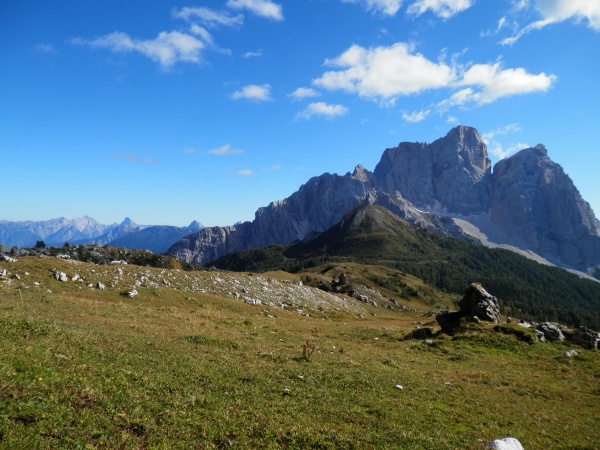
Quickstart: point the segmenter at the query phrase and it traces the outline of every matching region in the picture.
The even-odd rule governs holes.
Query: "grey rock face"
[[[518,247],[530,249],[556,263],[570,266],[574,268],[583,269],[600,263],[600,225],[588,203],[583,200],[570,178],[566,175],[561,167],[550,159],[544,146],[539,145],[534,148],[525,149],[511,157],[498,162],[495,166],[492,181],[492,194],[490,216],[492,221],[507,233]]]
[[[432,207],[442,208],[450,212],[465,214],[474,214],[487,211],[489,203],[489,180],[491,173],[491,163],[487,155],[487,148],[476,129],[460,126],[453,129],[443,138],[437,140],[431,144],[419,143],[401,143],[398,147],[386,150],[374,172],[374,176],[386,192],[400,192],[402,196],[418,207]]]
[[[536,253],[560,266],[585,271],[600,264],[600,222],[559,165],[551,161],[543,145],[524,150],[496,164],[492,173],[485,143],[475,128],[459,126],[431,144],[419,143],[401,143],[397,148],[386,149],[373,174],[359,165],[352,174],[341,176],[327,173],[311,179],[294,194],[257,210],[254,221],[231,227],[214,227],[186,237],[166,251],[182,261],[206,264],[226,254],[243,249],[285,244],[315,236],[339,222],[344,215],[360,205],[369,204],[382,206],[404,219],[435,233],[468,240],[465,234],[453,219],[458,216],[476,227],[482,224],[498,232],[496,244],[507,244]]]

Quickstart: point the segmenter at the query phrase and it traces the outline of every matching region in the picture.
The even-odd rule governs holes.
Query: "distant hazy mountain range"
[[[312,178],[289,197],[257,210],[254,221],[227,227],[211,227],[187,236],[169,249],[168,253],[183,261],[207,264],[235,251],[309,240],[338,223],[348,212],[361,205],[380,205],[409,222],[442,236],[454,237],[492,247],[504,247],[538,260],[599,276],[600,268],[600,224],[591,208],[559,165],[550,159],[543,145],[522,150],[509,158],[499,161],[492,170],[486,146],[476,129],[459,125],[434,143],[401,143],[398,147],[386,149],[373,173],[358,165],[355,170],[342,176],[328,173]]]
[[[129,218],[125,218],[120,224],[104,225],[89,217],[85,217],[69,220],[65,218],[60,218],[43,221],[33,221],[15,222],[0,220],[0,244],[9,247],[34,247],[37,241],[43,241],[48,246],[62,247],[66,242],[72,245],[96,243],[94,244],[117,246],[143,250],[149,250],[155,253],[163,253],[172,245],[187,235],[199,231],[205,227],[196,220],[186,227],[138,225]]]

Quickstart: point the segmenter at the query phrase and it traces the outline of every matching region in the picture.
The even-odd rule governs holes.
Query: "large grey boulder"
[[[484,321],[499,323],[500,312],[497,298],[488,293],[479,283],[472,283],[467,289],[463,297],[459,303],[460,311],[466,316],[475,316]]]
[[[600,341],[600,333],[594,331],[586,327],[581,326],[574,332],[572,340],[575,343],[585,348],[592,349],[598,349],[598,344]]]
[[[543,333],[545,340],[550,341],[563,341],[565,338],[561,330],[555,325],[549,322],[544,322],[537,325],[536,329]]]

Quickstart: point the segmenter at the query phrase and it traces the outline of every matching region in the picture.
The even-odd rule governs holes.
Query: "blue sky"
[[[458,124],[473,126],[485,137],[492,162],[527,147],[545,143],[550,157],[563,167],[595,212],[600,214],[600,155],[600,0],[223,0],[205,1],[89,0],[4,1],[0,7],[0,135],[2,219],[20,221],[89,215],[107,225],[128,216],[140,224],[186,225],[195,219],[210,227],[254,219],[255,209],[290,195],[310,178],[326,172],[344,174],[359,164],[372,171],[385,149],[404,141],[432,142]]]

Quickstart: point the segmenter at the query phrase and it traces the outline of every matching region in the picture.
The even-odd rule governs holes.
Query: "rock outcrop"
[[[540,256],[559,266],[590,272],[600,264],[600,223],[561,167],[550,160],[543,145],[524,150],[496,164],[492,172],[485,143],[475,128],[460,126],[451,130],[446,136],[431,143],[401,143],[398,147],[387,149],[372,174],[359,164],[354,171],[343,176],[327,173],[311,179],[291,196],[258,209],[253,221],[230,227],[214,227],[185,238],[169,249],[168,253],[186,262],[207,264],[231,252],[273,244],[281,245],[315,236],[337,223],[348,212],[360,205],[368,204],[383,206],[401,218],[441,235],[480,241],[487,245],[508,245]],[[473,229],[479,227],[484,235],[473,234]]]
[[[499,323],[499,304],[497,298],[488,293],[479,283],[472,283],[468,287],[464,295],[458,304],[460,310],[456,312],[445,311],[440,313],[436,316],[436,320],[444,333],[453,334],[458,330],[464,327],[465,321],[479,324],[481,321],[485,321],[495,323]]]

